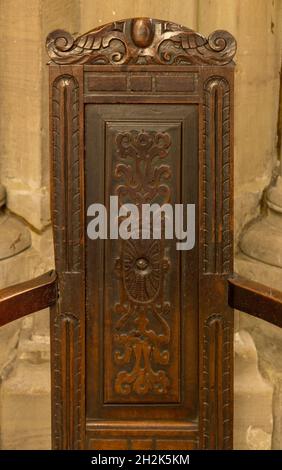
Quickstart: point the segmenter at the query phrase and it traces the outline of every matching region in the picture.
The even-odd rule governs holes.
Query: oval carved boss
[[[141,48],[145,48],[149,47],[153,40],[154,34],[154,30],[152,20],[149,18],[137,18],[132,20],[132,29],[131,33],[133,42],[136,46]]]

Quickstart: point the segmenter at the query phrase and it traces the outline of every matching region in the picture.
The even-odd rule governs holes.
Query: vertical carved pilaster
[[[79,152],[79,88],[77,80],[73,77],[65,75],[56,79],[53,85],[52,92],[53,152],[53,175],[55,180],[52,197],[53,207],[53,224],[55,235],[55,247],[56,265],[63,271],[75,271],[79,269],[80,259],[79,245],[80,239],[80,197]]]
[[[208,449],[232,449],[232,389],[230,385],[232,382],[232,335],[232,328],[228,321],[220,314],[214,314],[207,318],[204,325],[203,367],[203,414],[202,418],[203,422],[203,448]]]
[[[51,190],[56,269],[59,275],[59,302],[56,310],[52,310],[51,316],[52,368],[53,394],[52,398],[53,436],[53,447],[57,449],[78,449],[83,447],[84,415],[84,307],[83,301],[84,293],[83,224],[83,193],[81,189],[83,182],[82,158],[80,158],[81,147],[81,134],[83,130],[80,79],[66,73],[51,80],[51,142],[53,186]]]
[[[230,175],[231,171],[230,156],[230,89],[228,81],[224,78],[215,76],[207,80],[204,86],[204,124],[203,147],[204,151],[203,174],[203,238],[204,242],[203,259],[203,270],[207,273],[220,273],[224,274],[232,271],[232,252],[231,211],[231,179]]]
[[[233,121],[232,110],[232,74],[206,76],[203,88],[203,161],[201,167],[201,240],[202,244],[200,294],[200,319],[201,339],[200,352],[201,356],[200,365],[200,405],[201,447],[208,449],[231,449],[233,436],[233,338],[233,314],[227,305],[226,275],[231,274],[233,270],[233,202],[232,193],[233,189],[232,128]]]

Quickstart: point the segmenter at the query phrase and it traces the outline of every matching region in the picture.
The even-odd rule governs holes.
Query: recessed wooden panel
[[[146,74],[140,75],[131,74],[130,79],[130,84],[129,86],[131,91],[152,91],[152,76]]]
[[[87,427],[87,448],[99,450],[114,448],[115,444],[117,449],[146,450],[158,450],[162,449],[173,450],[189,450],[198,448],[199,443],[197,426],[194,424],[188,425],[183,421],[176,422],[161,420],[157,422],[153,420],[145,421],[141,419],[136,422],[125,420],[111,421],[104,423],[100,421],[89,423]]]
[[[174,419],[178,416],[188,419],[196,415],[198,399],[196,393],[198,377],[198,362],[196,345],[198,341],[197,306],[197,244],[193,250],[182,252],[176,250],[176,240],[103,240],[87,241],[87,254],[88,342],[94,346],[88,350],[88,400],[88,417],[118,417],[122,412],[122,403],[127,417],[151,417],[156,416]],[[198,107],[194,105],[184,106],[134,106],[86,105],[86,174],[87,178],[86,193],[87,205],[96,202],[104,203],[109,210],[110,196],[119,195],[121,203],[197,203],[197,141]],[[152,414],[151,404],[155,406]],[[113,405],[119,404],[119,410]]]
[[[156,441],[156,450],[194,450],[198,447],[195,441],[185,440],[179,440],[165,439],[161,439]]]
[[[105,279],[111,279],[111,284],[106,281],[105,298],[104,364],[104,403],[146,403],[180,403],[180,363],[181,359],[180,336],[180,252],[176,250],[175,240],[154,240],[149,233],[151,240],[134,239],[119,241],[108,241],[105,245]],[[181,135],[182,131],[182,123],[159,123],[155,121],[107,123],[105,135],[106,148],[105,195],[108,208],[110,195],[118,195],[120,204],[132,203],[141,208],[141,204],[162,204],[180,202]]]
[[[89,77],[87,82],[89,91],[125,91],[127,88],[127,78],[125,74],[121,75],[117,74],[109,74],[105,75],[99,74],[94,74]]]
[[[131,443],[130,449],[133,450],[152,450],[153,448],[153,440],[151,439],[134,439],[136,440],[132,440]]]
[[[171,95],[176,94],[184,95],[188,93],[195,96],[199,91],[199,75],[196,71],[187,73],[179,72],[165,72],[159,73],[141,72],[137,73],[133,71],[129,71],[126,73],[116,73],[118,72],[109,73],[105,67],[99,72],[86,71],[85,76],[85,91],[87,95],[99,95],[99,93],[108,95],[112,92],[121,92],[128,95],[135,94],[140,92],[141,94],[146,92],[150,94],[157,93],[167,93]]]
[[[155,90],[158,92],[194,92],[196,89],[196,74],[191,73],[189,74],[183,74],[182,76],[178,74],[166,74],[156,75],[155,80]]]
[[[128,448],[128,443],[126,439],[91,439],[89,443],[89,449],[94,450],[127,450]]]

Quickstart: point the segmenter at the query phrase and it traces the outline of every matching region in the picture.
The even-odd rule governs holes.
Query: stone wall
[[[243,228],[252,219],[260,214],[263,191],[270,184],[277,157],[277,124],[282,30],[282,2],[278,0],[163,0],[109,0],[105,2],[89,0],[0,0],[0,83],[0,182],[6,187],[7,201],[6,205],[9,217],[20,218],[20,223],[29,230],[32,242],[26,250],[0,262],[0,277],[1,287],[33,276],[53,266],[53,254],[49,207],[48,118],[48,102],[47,57],[44,50],[45,37],[50,30],[61,28],[76,32],[84,32],[96,26],[116,19],[137,16],[148,16],[163,18],[184,24],[205,34],[218,29],[228,29],[238,39],[235,100],[235,212],[236,246]],[[4,448],[45,448],[50,446],[50,401],[48,335],[48,311],[0,329],[0,445]],[[281,448],[281,372],[282,334],[278,329],[245,315],[236,313],[237,332],[235,339],[236,365],[235,372],[235,447],[240,448]],[[281,287],[281,269],[271,267],[242,255],[237,248],[237,269],[245,275]]]

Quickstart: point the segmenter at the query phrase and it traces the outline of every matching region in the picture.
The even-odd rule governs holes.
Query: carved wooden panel
[[[88,415],[94,417],[99,408],[103,416],[118,416],[119,411],[110,404],[137,404],[156,403],[156,411],[161,416],[196,415],[197,358],[195,354],[197,341],[197,317],[194,292],[197,287],[197,251],[177,252],[175,240],[131,240],[87,240],[88,287],[87,292],[90,323],[89,341],[98,344],[97,351],[89,349],[88,353],[89,399]],[[119,195],[119,203],[133,203],[140,207],[142,203],[190,202],[197,201],[197,106],[192,106],[118,106],[86,105],[86,144],[87,204],[94,200],[104,203],[109,208],[111,195]],[[135,406],[131,408],[127,406],[127,416],[151,416],[150,408],[142,407],[137,412]],[[96,262],[102,268],[99,273],[90,267]],[[182,287],[187,281],[191,286],[188,294]],[[103,366],[99,373],[95,365],[103,360]],[[96,383],[98,388],[95,399],[91,392]],[[170,116],[169,120],[162,119],[164,111]],[[167,404],[166,409],[160,408],[159,404]],[[188,339],[183,345],[183,334]],[[97,311],[97,301],[101,307]]]
[[[145,94],[163,93],[167,94],[184,93],[194,94],[198,92],[199,83],[198,80],[198,73],[194,72],[185,73],[181,72],[169,72],[155,73],[153,74],[148,72],[114,73],[107,73],[105,69],[102,73],[89,71],[85,75],[85,92],[92,95],[95,94],[118,92],[122,92],[129,94],[132,92],[147,93]]]
[[[47,51],[50,57],[50,95],[52,183],[51,189],[56,265],[59,282],[59,305],[51,314],[52,356],[52,421],[54,448],[127,449],[153,449],[232,448],[232,349],[233,313],[227,306],[227,275],[233,270],[233,62],[236,46],[235,39],[226,31],[216,31],[207,38],[187,28],[167,21],[139,18],[109,23],[76,38],[59,29],[47,37]],[[196,204],[196,242],[193,249],[181,252],[176,250],[175,239],[136,239],[91,240],[85,236],[88,220],[85,213],[91,203],[102,203],[109,211],[112,195],[119,195],[120,203],[171,203]]]
[[[89,449],[102,450],[169,450],[193,450],[197,449],[197,441],[190,440],[184,439],[182,440],[168,439],[118,439],[100,438],[98,439],[92,438],[94,439],[90,439],[88,445]]]
[[[106,310],[112,310],[113,323],[109,341],[113,337],[113,355],[105,366],[106,375],[105,388],[105,398],[107,402],[124,400],[142,402],[179,401],[179,354],[172,358],[171,343],[178,342],[179,334],[177,326],[172,332],[173,323],[178,324],[170,302],[165,296],[165,277],[171,263],[171,253],[165,251],[165,239],[156,240],[131,239],[120,242],[119,257],[115,259],[115,266],[120,282],[118,301],[114,306],[108,305]],[[172,145],[177,146],[180,142],[180,125],[162,126],[156,131],[156,124],[151,123],[122,126],[113,124],[107,126],[106,141],[113,146],[113,160],[111,178],[114,184],[110,193],[119,196],[119,204],[134,203],[139,209],[139,216],[143,215],[141,204],[159,204],[172,203],[171,189],[172,171],[172,158],[169,158]],[[179,299],[174,299],[176,309]],[[173,132],[179,134],[174,137],[172,144]],[[110,265],[114,262],[106,259]],[[180,269],[176,269],[176,278]],[[169,289],[169,279],[166,286]],[[175,252],[176,263],[178,257]]]

